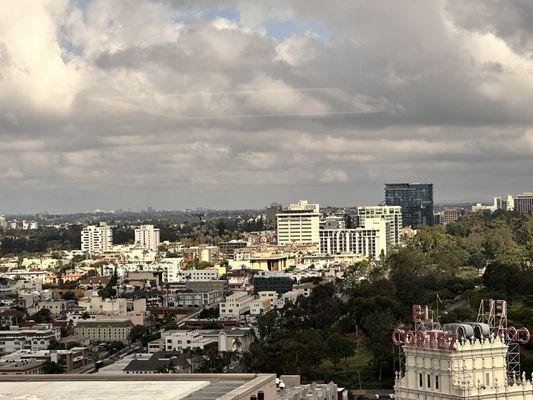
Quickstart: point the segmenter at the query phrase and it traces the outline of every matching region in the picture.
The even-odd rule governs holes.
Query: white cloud
[[[343,170],[339,169],[329,169],[325,171],[324,171],[322,175],[320,177],[319,182],[324,183],[337,183],[348,182],[349,180],[348,174]]]

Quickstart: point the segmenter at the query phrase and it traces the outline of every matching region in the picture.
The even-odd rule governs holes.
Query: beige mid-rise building
[[[288,209],[281,212],[276,215],[277,219],[277,244],[282,245],[294,243],[297,244],[319,244],[320,210],[318,204],[311,204],[306,201],[302,200],[295,204],[291,204]]]
[[[77,323],[74,329],[76,335],[94,342],[109,342],[118,341],[126,344],[130,342],[130,334],[133,323],[128,319],[111,319],[109,320],[82,320]]]

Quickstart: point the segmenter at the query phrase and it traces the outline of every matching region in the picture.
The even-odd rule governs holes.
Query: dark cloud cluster
[[[225,208],[260,207],[274,200],[287,201],[305,197],[323,203],[346,205],[381,201],[384,181],[434,181],[438,201],[478,199],[497,194],[532,189],[533,121],[533,78],[531,8],[528,1],[435,1],[397,0],[393,5],[387,0],[271,0],[267,2],[232,0],[159,1],[93,0],[82,4],[60,0],[36,4],[29,0],[20,0],[5,13],[0,5],[0,163],[1,175],[0,212],[35,210],[73,211],[83,209],[150,206],[168,209],[202,206]],[[295,27],[288,33],[280,31],[282,25]]]

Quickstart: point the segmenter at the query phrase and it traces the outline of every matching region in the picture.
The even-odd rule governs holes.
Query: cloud
[[[321,203],[340,204],[368,203],[382,201],[382,183],[395,180],[434,181],[437,200],[481,199],[498,193],[530,190],[532,164],[533,86],[532,35],[529,1],[508,2],[439,0],[431,2],[397,0],[393,13],[389,0],[277,0],[253,2],[241,0],[147,1],[127,0],[78,2],[63,0],[34,1],[20,0],[12,4],[0,3],[0,170],[0,184],[11,189],[0,194],[0,212],[47,209],[56,211],[121,207],[185,208],[199,205],[222,208],[260,207],[274,200],[290,201],[305,197]]]
[[[334,170],[329,169],[329,170],[324,171],[319,180],[319,182],[324,183],[337,183],[348,182],[349,178],[346,172],[342,170],[338,169]]]

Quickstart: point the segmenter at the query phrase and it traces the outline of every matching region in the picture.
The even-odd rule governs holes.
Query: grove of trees
[[[282,310],[273,310],[258,318],[257,325],[258,339],[242,357],[246,371],[275,372],[279,374],[301,374],[304,380],[333,380],[340,385],[352,388],[358,387],[363,382],[363,387],[392,387],[395,355],[390,338],[392,330],[400,324],[409,324],[412,304],[426,304],[439,311],[441,322],[475,320],[480,299],[507,299],[510,306],[510,317],[514,325],[533,327],[533,265],[533,217],[509,212],[496,212],[492,214],[472,213],[455,223],[444,226],[421,227],[415,237],[394,249],[380,262],[362,262],[349,268],[344,279],[321,284],[314,289],[310,297],[301,299]],[[522,368],[528,374],[533,371],[533,348],[531,343],[522,349]]]

